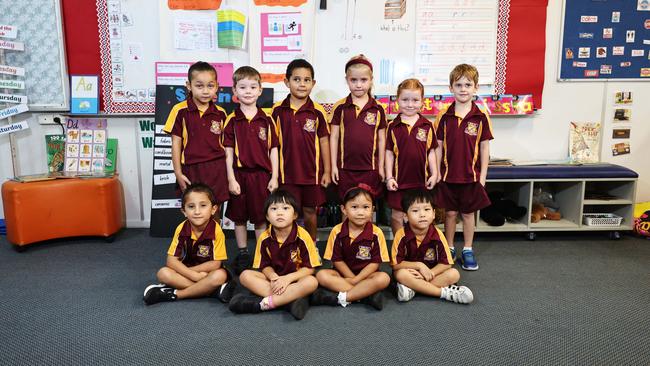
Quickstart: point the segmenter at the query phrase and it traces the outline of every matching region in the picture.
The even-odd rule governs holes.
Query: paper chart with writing
[[[87,174],[95,172],[104,172],[107,136],[107,123],[106,119],[67,119],[66,124],[65,163],[65,172],[70,172],[83,174]]]
[[[449,85],[448,76],[453,67],[461,63],[468,63],[477,67],[480,77],[480,84],[494,84],[495,80],[498,11],[499,1],[489,0],[461,1],[452,0],[425,0],[417,2],[415,60],[415,77],[419,78],[425,85]]]

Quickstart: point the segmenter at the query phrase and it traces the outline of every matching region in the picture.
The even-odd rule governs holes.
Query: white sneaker
[[[400,283],[397,283],[397,300],[401,302],[406,302],[411,300],[415,295],[415,291],[408,287]]]
[[[442,289],[442,298],[448,301],[451,301],[456,303],[467,304],[471,303],[473,300],[473,293],[469,288],[465,286],[460,286],[452,285]]]
[[[143,296],[146,295],[149,290],[155,288],[159,288],[168,287],[168,285],[160,283],[158,284],[154,284],[150,285],[145,288]]]

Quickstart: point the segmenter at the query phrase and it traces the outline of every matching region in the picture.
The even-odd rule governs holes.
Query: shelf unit
[[[559,178],[557,179],[487,179],[486,188],[488,192],[499,191],[504,193],[504,198],[512,200],[527,209],[527,215],[519,222],[507,222],[502,226],[489,226],[477,215],[476,232],[529,232],[529,239],[535,239],[534,232],[549,231],[610,231],[618,236],[618,231],[633,230],[633,214],[637,178]],[[543,185],[551,191],[562,215],[562,219],[558,221],[545,220],[535,223],[531,223],[531,210],[533,199],[533,192],[538,185]],[[615,227],[607,226],[590,226],[583,224],[582,213],[612,213],[624,218],[620,225]]]

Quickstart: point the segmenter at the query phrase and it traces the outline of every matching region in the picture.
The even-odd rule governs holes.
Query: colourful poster
[[[192,64],[192,62],[156,62],[155,73],[156,85],[185,85],[188,78],[188,72],[189,68]],[[234,71],[234,67],[232,63],[209,63],[217,70],[217,79],[219,86],[232,86],[232,76]]]
[[[67,118],[66,123],[65,158],[64,172],[78,173],[80,174],[103,173],[104,169],[106,153],[107,133],[107,123],[106,119],[79,119]]]
[[[261,64],[286,64],[290,62],[294,59],[304,57],[302,33],[302,14],[299,12],[289,12],[285,13],[261,13]]]

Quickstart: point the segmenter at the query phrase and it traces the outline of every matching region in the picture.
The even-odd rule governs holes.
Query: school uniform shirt
[[[427,267],[432,268],[439,263],[444,264],[454,264],[446,239],[441,231],[432,224],[427,233],[421,242],[417,240],[416,236],[408,224],[396,232],[393,242],[391,257],[391,264],[396,265],[403,261],[416,262],[423,262]]]
[[[397,181],[400,190],[422,187],[425,183],[429,173],[427,156],[430,150],[434,149],[438,146],[433,124],[421,115],[412,127],[401,121],[401,115],[398,115],[388,126],[386,144],[386,149],[392,151],[395,156],[394,161],[393,175]]]
[[[319,138],[330,136],[326,118],[326,113],[322,106],[308,98],[305,104],[297,110],[290,103],[290,95],[284,100],[277,103],[273,106],[272,116],[276,125],[280,148],[279,152],[280,168],[280,182],[284,184],[307,185],[318,185],[324,170],[321,155]]]
[[[193,164],[205,162],[218,159],[225,157],[225,151],[222,144],[222,135],[226,114],[225,110],[210,101],[207,109],[202,113],[199,111],[190,94],[186,100],[175,105],[172,109],[165,124],[163,131],[169,134],[181,137],[182,143],[181,164]]]
[[[442,141],[442,158],[440,164],[441,180],[450,183],[471,183],[480,181],[480,142],[493,139],[492,126],[489,116],[481,111],[473,101],[472,108],[464,118],[455,115],[455,101],[448,108],[441,111],[436,119],[435,125],[437,138]]]
[[[291,232],[285,241],[281,243],[277,239],[272,226],[262,233],[258,239],[252,268],[261,269],[271,266],[278,275],[282,276],[296,271],[302,268],[314,268],[321,265],[320,255],[308,232],[303,228],[294,223]]]
[[[227,260],[225,241],[225,236],[218,223],[211,219],[201,235],[198,239],[192,230],[190,222],[186,220],[179,224],[176,229],[170,246],[167,253],[168,255],[177,257],[184,264],[189,267],[195,266],[205,262],[214,260],[223,261]]]
[[[365,226],[362,232],[355,238],[350,237],[349,228],[349,221],[347,220],[342,223],[335,226],[329,236],[324,256],[324,258],[335,262],[341,261],[345,263],[355,275],[362,271],[369,263],[380,263],[389,261],[389,257],[383,232],[369,221]]]
[[[334,105],[330,124],[339,126],[340,130],[338,162],[336,162],[341,169],[358,170],[362,171],[377,170],[379,157],[378,144],[378,131],[386,128],[386,115],[383,107],[377,103],[372,96],[364,107],[360,108],[352,102],[352,95],[347,97],[340,100]]]
[[[233,164],[235,168],[262,169],[270,173],[272,169],[269,153],[271,149],[278,146],[278,142],[275,125],[270,116],[265,113],[262,109],[258,108],[257,114],[249,121],[239,107],[235,111],[228,116],[225,123],[223,145],[234,149],[234,160]]]

